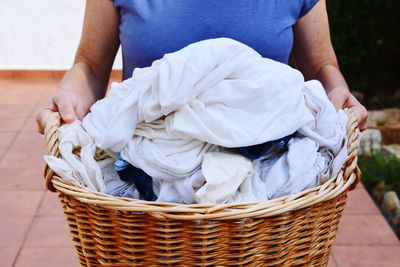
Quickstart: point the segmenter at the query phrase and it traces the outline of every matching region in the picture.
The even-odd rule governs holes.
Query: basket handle
[[[349,190],[353,190],[361,180],[361,172],[357,164],[359,148],[360,138],[360,130],[358,124],[358,117],[356,113],[350,108],[346,108],[345,111],[348,118],[346,130],[347,130],[348,142],[348,158],[345,164],[344,176],[346,180],[354,171],[355,175],[355,180],[351,186],[350,186]]]
[[[53,156],[58,157],[60,153],[58,147],[58,140],[59,134],[58,130],[61,124],[61,118],[59,112],[53,112],[48,115],[46,125],[44,132],[45,141],[46,145],[46,155],[50,155]],[[46,188],[53,192],[57,192],[53,185],[51,181],[52,177],[53,177],[54,173],[46,164],[44,172],[45,184]]]

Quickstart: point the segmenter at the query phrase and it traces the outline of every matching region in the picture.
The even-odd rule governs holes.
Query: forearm
[[[60,85],[60,89],[65,90],[72,90],[91,97],[94,101],[104,97],[113,63],[119,46],[119,16],[118,12],[114,7],[112,1],[104,0],[88,0],[86,3],[85,15],[81,40],[75,58],[73,67],[67,72]]]
[[[332,64],[327,64],[320,67],[315,74],[316,75],[312,78],[319,80],[323,85],[327,94],[328,94],[334,89],[336,90],[349,91],[349,88],[342,74],[338,68]]]
[[[350,92],[348,86],[339,69],[336,56],[330,39],[329,26],[325,0],[320,0],[309,13],[297,21],[293,28],[294,34],[293,56],[296,67],[301,71],[307,80],[314,79],[320,80],[324,87],[329,99],[337,110],[344,108],[351,108],[357,113],[359,120],[359,125],[361,130],[366,129],[367,111],[361,104]]]
[[[70,123],[78,119],[82,119],[89,111],[90,108],[95,101],[104,97],[113,63],[116,54],[119,46],[119,13],[114,7],[112,1],[106,0],[87,0],[82,35],[75,59],[74,64],[71,69],[67,71],[59,85],[59,90],[53,94],[49,100],[38,113],[36,118],[39,132],[43,133],[46,123],[48,115],[52,112],[59,112],[64,123]]]
[[[105,94],[107,87],[109,75],[110,72],[102,74],[96,74],[93,69],[88,63],[82,60],[83,61],[76,61],[71,69],[67,71],[62,80],[59,86],[60,90],[72,91],[89,97],[94,101],[103,98]]]

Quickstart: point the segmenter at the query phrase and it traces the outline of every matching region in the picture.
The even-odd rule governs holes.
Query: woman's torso
[[[174,52],[194,42],[210,38],[225,37],[232,38],[250,46],[264,57],[287,63],[291,52],[293,41],[292,27],[300,17],[309,11],[318,0],[202,0],[114,0],[115,7],[119,10],[121,19],[119,28],[123,59],[123,79],[131,77],[134,68],[150,66],[153,61],[160,58],[166,53]]]

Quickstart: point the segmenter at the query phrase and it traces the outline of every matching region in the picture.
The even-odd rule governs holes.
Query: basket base
[[[327,266],[331,247],[334,241],[338,226],[347,198],[347,190],[335,198],[309,207],[285,213],[277,216],[262,218],[250,218],[235,220],[181,220],[159,219],[144,213],[136,213],[120,212],[81,202],[74,198],[63,194],[59,195],[81,266],[107,266],[111,267],[124,266]]]

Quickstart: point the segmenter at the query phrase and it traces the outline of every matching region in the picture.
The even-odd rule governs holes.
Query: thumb
[[[368,112],[364,106],[352,95],[351,95],[348,102],[349,107],[355,112],[358,118],[359,122],[359,126],[361,131],[365,130],[367,128],[367,124]]]
[[[54,99],[55,104],[57,107],[62,119],[65,123],[71,123],[76,120],[77,120],[77,116],[73,106],[73,104],[70,98],[66,97],[63,98],[57,97],[55,98]]]

